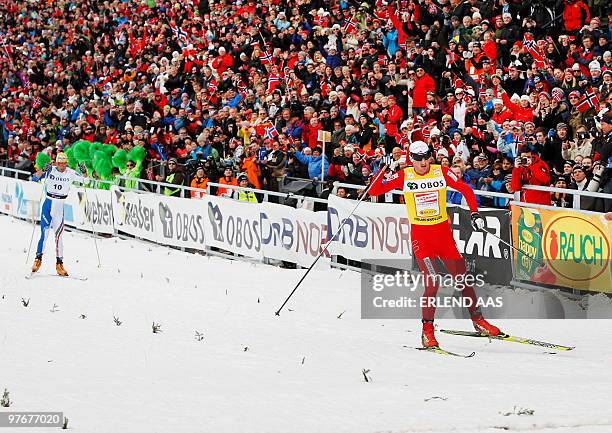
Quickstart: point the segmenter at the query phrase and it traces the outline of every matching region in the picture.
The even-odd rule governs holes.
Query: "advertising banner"
[[[340,255],[346,258],[355,260],[370,259],[398,259],[411,257],[410,229],[405,206],[398,204],[378,204],[364,201],[359,206],[356,211],[346,223],[338,235],[332,242],[330,246],[330,252],[334,255]],[[327,234],[330,239],[338,229],[342,221],[345,220],[358,202],[330,195],[327,219]]]
[[[205,201],[201,200],[172,197],[157,195],[156,198],[158,202],[157,213],[157,220],[154,226],[155,236],[158,243],[172,246],[204,250],[206,245],[205,240],[205,225],[209,223],[206,215],[207,205]]]
[[[110,191],[112,200],[112,209],[115,227],[118,231],[126,233],[134,236],[153,241],[157,241],[157,230],[156,226],[160,224],[158,211],[160,202],[160,196],[146,193],[137,193],[129,191],[121,191],[117,186],[112,186]]]
[[[510,244],[510,216],[508,210],[494,209],[479,209],[479,212],[486,222],[486,229],[495,235],[473,230],[471,223],[470,213],[469,209],[457,206],[448,206],[449,219],[458,250],[464,257],[467,270],[472,273],[484,275],[486,283],[508,285],[512,279],[511,249],[495,236],[497,236]]]
[[[112,234],[114,230],[113,210],[111,198],[111,193],[109,190],[89,189],[72,187],[64,207],[64,216],[66,224],[82,230],[92,231],[92,223],[95,233]]]
[[[261,259],[264,255],[262,243],[259,210],[261,205],[256,203],[237,201],[221,197],[207,195],[203,200],[206,206],[205,210],[206,214],[205,235],[207,245],[249,257]]]
[[[591,215],[572,210],[546,210],[529,208],[512,205],[512,225],[514,246],[522,252],[516,253],[515,264],[515,274],[517,279],[557,286],[599,292],[612,293],[612,269],[610,265],[612,239],[610,222],[604,219],[602,215]]]
[[[259,214],[262,244],[265,257],[296,263],[304,267],[310,266],[327,240],[326,212],[315,212],[304,209],[296,209],[281,205],[270,203],[260,203],[259,208]],[[330,256],[327,251],[317,263],[317,267],[329,266]]]
[[[15,194],[16,180],[8,177],[0,176],[0,213],[12,215],[13,203],[13,198]]]

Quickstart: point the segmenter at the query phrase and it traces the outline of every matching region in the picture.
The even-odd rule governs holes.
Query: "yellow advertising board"
[[[512,205],[512,235],[513,245],[522,252],[515,251],[514,273],[516,279],[564,287],[597,292],[612,293],[612,270],[610,266],[612,239],[612,228],[610,222],[604,219],[603,215],[587,214],[567,209],[551,210],[537,209]]]

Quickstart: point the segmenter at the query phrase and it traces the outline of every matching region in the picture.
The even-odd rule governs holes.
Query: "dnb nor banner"
[[[64,216],[66,224],[83,230],[92,231],[92,226],[96,233],[112,234],[114,231],[113,209],[111,197],[111,191],[107,190],[76,188],[72,187],[64,207]]]
[[[508,210],[488,209],[479,209],[479,213],[485,220],[487,230],[496,235],[496,236],[478,231],[474,231],[471,225],[470,210],[462,207],[454,206],[448,208],[448,214],[455,241],[458,249],[465,259],[466,269],[473,274],[482,275],[487,283],[504,285],[508,285],[512,279],[511,249],[495,236],[499,237],[509,244],[510,240],[510,216]]]
[[[215,196],[206,196],[201,202],[206,204],[207,219],[205,227],[206,241],[207,245],[254,258],[270,258],[292,262],[305,266],[310,266],[313,260],[318,254],[326,239],[325,212],[315,212],[268,203],[257,204],[237,201]],[[320,262],[329,264],[329,256],[321,258]]]
[[[340,255],[346,258],[356,260],[379,259],[404,259],[411,258],[410,229],[405,206],[397,204],[377,204],[363,201],[359,206],[354,214],[346,222],[338,235],[330,244],[330,252],[334,255]],[[330,195],[327,216],[328,238],[331,238],[338,229],[342,221],[347,218],[357,202]]]
[[[612,269],[610,265],[612,238],[610,222],[604,219],[603,214],[586,214],[571,210],[543,210],[512,205],[512,224],[514,245],[523,253],[516,253],[515,264],[515,274],[517,279],[563,287],[597,292],[612,293]]]
[[[315,212],[305,209],[296,209],[281,205],[270,203],[261,203],[259,207],[259,215],[262,243],[265,257],[292,262],[304,267],[309,267],[321,250],[327,239],[326,212]],[[326,251],[317,264],[317,268],[329,267],[330,261],[330,254]]]

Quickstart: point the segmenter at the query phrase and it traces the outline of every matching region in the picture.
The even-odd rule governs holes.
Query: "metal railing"
[[[515,195],[507,193],[502,193],[491,191],[487,191],[474,189],[473,192],[477,195],[489,197],[508,199],[511,200],[515,198]],[[337,181],[333,183],[335,187],[342,187],[352,189],[364,189],[367,187],[363,185],[348,184]],[[390,191],[392,194],[403,195],[403,192],[399,190]],[[452,188],[447,187],[448,191],[460,192]]]
[[[0,175],[6,177],[19,178],[19,175],[25,176],[29,178],[30,176],[31,178],[31,172],[12,168],[4,167],[0,167]],[[6,174],[9,173],[8,175]]]
[[[262,196],[265,203],[271,196],[286,199],[292,199],[297,201],[300,206],[305,201],[327,204],[328,200],[315,197],[311,197],[298,194],[278,192],[253,188],[222,184],[214,182],[208,182],[206,190],[183,185],[179,185],[163,182],[123,176],[118,177],[124,182],[136,182],[136,188],[120,187],[125,190],[163,194],[163,188],[180,189],[180,197],[191,197],[187,192],[195,191],[200,193],[204,191],[210,195],[210,186],[241,191],[251,191]],[[600,192],[594,192],[563,188],[529,185],[525,185],[521,189],[567,194],[573,196],[573,209],[580,210],[580,197],[586,197],[606,199],[612,200],[612,194]],[[508,200],[514,203],[524,205],[533,205],[521,202],[519,190],[513,194],[479,190],[473,190],[476,195]],[[31,172],[5,167],[0,167],[0,175],[17,179],[31,176]],[[339,187],[356,190],[367,188],[365,186],[334,181],[334,192]],[[115,185],[115,182],[92,178],[92,182],[111,185]],[[393,190],[391,194],[400,195],[404,193],[399,190]],[[303,181],[308,179],[303,179],[286,177],[286,179]],[[552,206],[541,205],[545,208],[555,208]],[[144,185],[150,185],[152,188],[145,188]],[[457,191],[451,188],[447,188],[451,191]]]

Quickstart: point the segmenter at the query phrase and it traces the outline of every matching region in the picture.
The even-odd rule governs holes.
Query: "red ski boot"
[[[423,321],[422,338],[422,344],[424,348],[433,347],[438,347],[439,345],[435,337],[434,330],[434,326],[433,321]]]
[[[481,316],[483,315],[480,315],[472,317],[473,325],[476,331],[477,331],[484,335],[493,336],[497,336],[502,332],[496,326],[492,325]]]

